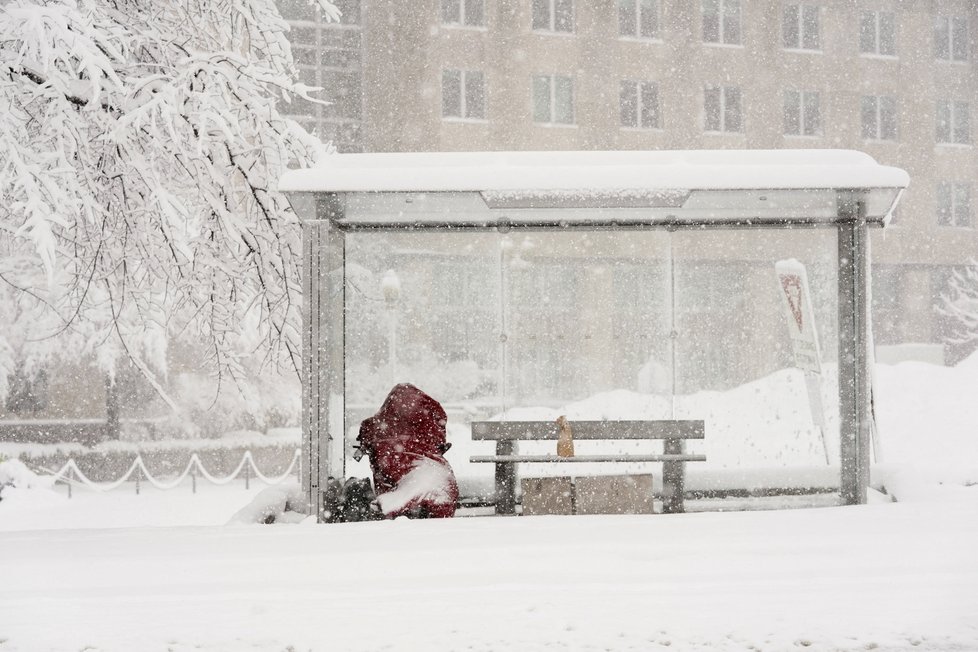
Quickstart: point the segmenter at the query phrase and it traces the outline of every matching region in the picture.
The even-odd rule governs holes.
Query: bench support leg
[[[516,515],[516,464],[512,462],[496,462],[495,467],[495,515]],[[498,440],[496,446],[496,455],[514,455],[516,451],[516,442],[512,440]]]
[[[663,462],[663,513],[684,513],[685,472],[685,462],[676,461]],[[664,439],[664,454],[685,454],[685,441],[681,439]]]

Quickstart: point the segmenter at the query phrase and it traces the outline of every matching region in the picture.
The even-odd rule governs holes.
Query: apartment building
[[[359,151],[361,147],[362,107],[363,103],[362,74],[363,45],[359,0],[331,0],[342,13],[340,23],[326,22],[320,12],[312,7],[307,0],[276,0],[280,11],[290,24],[290,41],[301,81],[311,86],[328,89],[329,105],[298,99],[285,107],[285,111],[311,132],[315,133],[325,142],[332,142],[339,151]]]
[[[875,334],[878,345],[943,342],[950,326],[936,309],[936,297],[945,290],[951,270],[978,255],[974,210],[978,164],[973,127],[978,100],[978,3],[968,0],[443,0],[366,0],[345,5],[346,25],[317,27],[322,35],[335,31],[351,34],[349,79],[334,110],[354,136],[337,141],[342,151],[557,150],[565,149],[848,148],[865,151],[882,163],[907,168],[913,181],[888,229],[873,236]],[[755,263],[749,243],[715,248],[727,271],[696,291],[699,306],[708,306],[750,274]],[[626,322],[641,323],[649,317],[627,299],[658,281],[636,276],[616,300]],[[578,272],[555,267],[553,288],[534,275],[537,291],[548,292]],[[944,354],[951,363],[970,351],[948,346]],[[733,302],[732,312],[755,301],[746,295]],[[467,275],[449,274],[454,289]]]

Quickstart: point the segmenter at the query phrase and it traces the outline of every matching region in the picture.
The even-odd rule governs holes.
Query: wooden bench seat
[[[706,455],[685,453],[685,440],[705,438],[705,423],[701,420],[619,420],[615,421],[571,421],[574,440],[663,440],[663,454],[586,454],[567,457],[545,454],[518,454],[518,441],[557,441],[560,431],[554,421],[477,421],[472,423],[472,439],[478,441],[496,441],[496,455],[474,455],[469,458],[472,463],[495,463],[495,510],[497,514],[516,514],[516,465],[522,463],[622,463],[663,462],[663,512],[676,513],[684,511],[683,501],[685,468],[685,462],[706,461]]]

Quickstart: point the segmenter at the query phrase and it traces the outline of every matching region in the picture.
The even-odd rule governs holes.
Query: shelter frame
[[[838,391],[840,451],[840,503],[865,504],[869,482],[872,423],[871,403],[868,228],[883,227],[910,179],[904,170],[882,166],[864,153],[844,150],[699,150],[666,152],[486,152],[327,155],[316,167],[288,172],[280,184],[303,223],[302,483],[309,510],[323,518],[323,495],[328,479],[345,477],[345,403],[346,235],[352,233],[511,231],[581,232],[596,231],[708,231],[738,229],[830,229],[836,232]]]
[[[870,276],[867,247],[868,229],[864,191],[842,190],[837,193],[838,217],[833,223],[807,224],[796,221],[708,220],[684,221],[673,219],[637,224],[562,224],[558,221],[523,224],[506,220],[461,226],[438,223],[413,224],[407,227],[397,224],[343,225],[343,202],[339,193],[323,193],[315,203],[315,219],[303,221],[304,301],[303,311],[302,476],[303,488],[310,507],[322,521],[323,493],[328,479],[345,477],[345,305],[345,235],[350,232],[375,232],[461,230],[582,231],[605,230],[708,230],[793,228],[835,228],[838,241],[838,320],[841,502],[846,505],[866,503],[869,480],[871,436],[868,337],[869,312],[867,284]]]

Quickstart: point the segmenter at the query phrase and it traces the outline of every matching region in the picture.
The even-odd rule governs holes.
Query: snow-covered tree
[[[15,357],[29,365],[54,350],[95,356],[109,374],[126,355],[143,371],[165,371],[166,341],[188,335],[206,344],[207,360],[223,381],[242,378],[241,356],[259,351],[267,362],[299,368],[300,236],[297,220],[284,197],[275,191],[278,177],[289,164],[309,165],[322,150],[320,142],[280,114],[276,103],[298,98],[318,100],[317,90],[298,83],[287,38],[288,28],[272,0],[16,0],[0,5],[0,384],[0,397]],[[308,0],[329,18],[338,19],[338,11],[326,0]]]
[[[959,270],[955,270],[949,279],[949,292],[941,296],[942,302],[938,310],[952,319],[953,330],[948,339],[949,343],[963,345],[978,344],[978,260],[972,259],[968,265]]]

